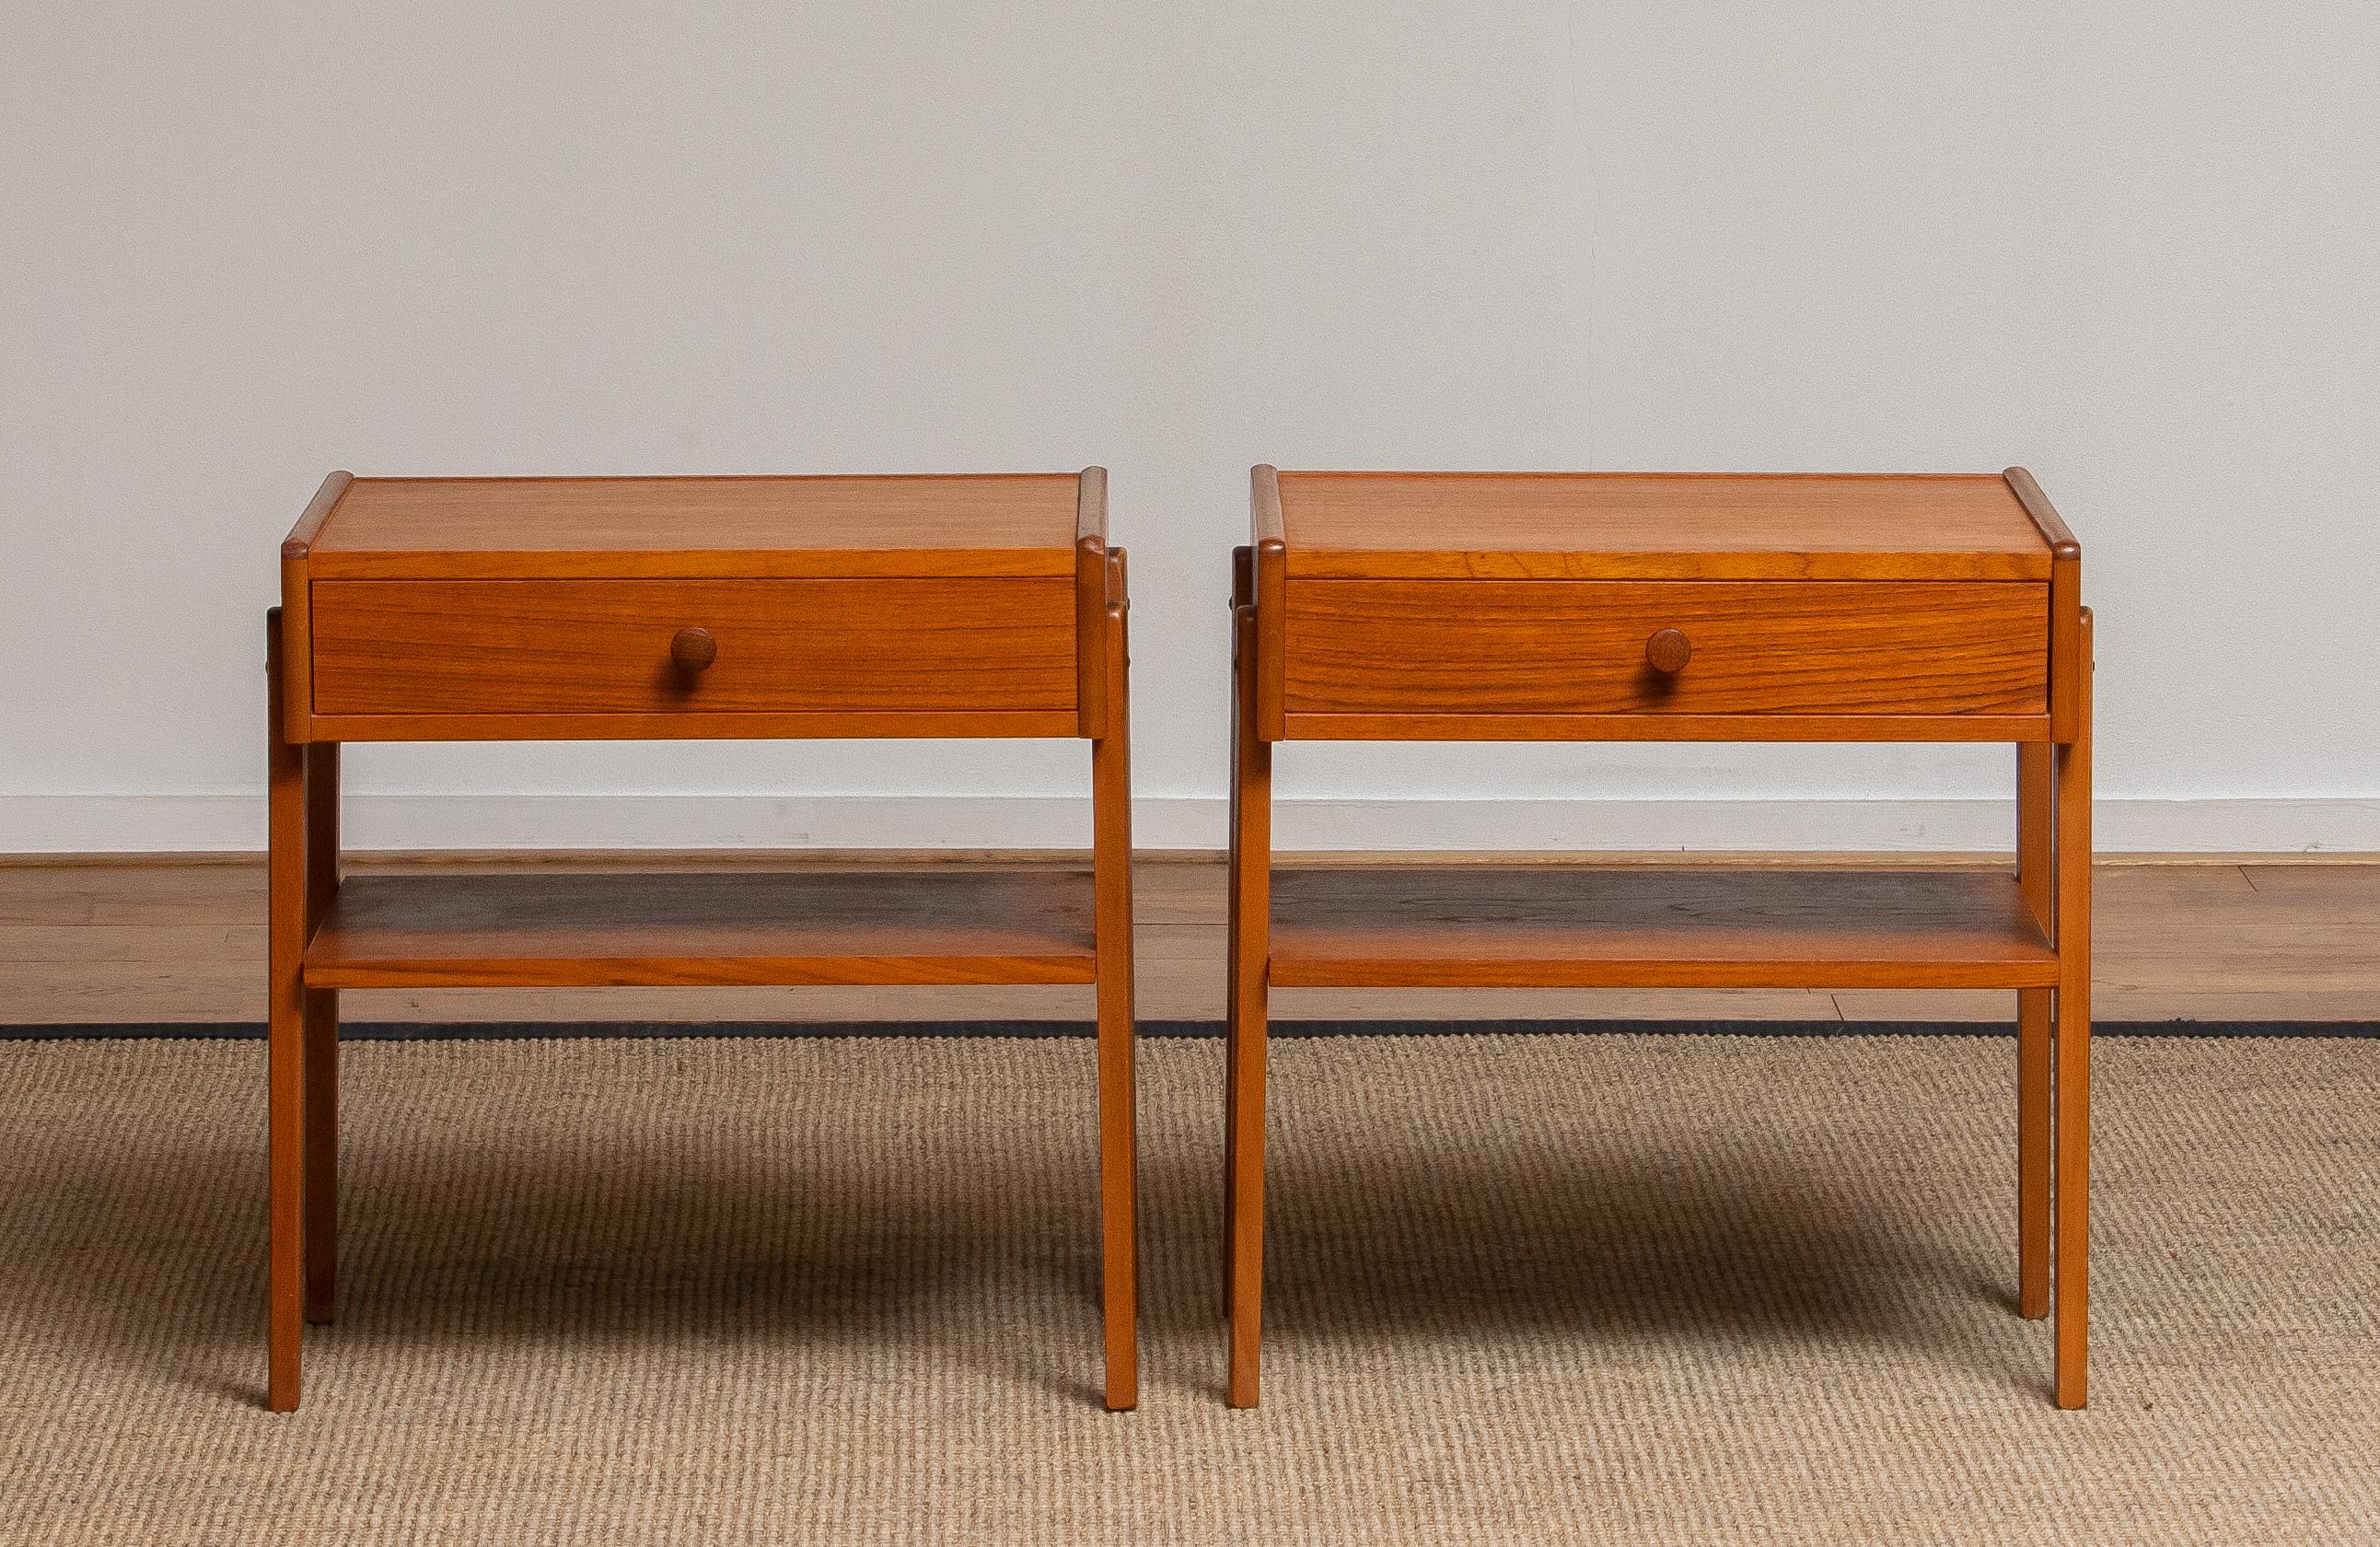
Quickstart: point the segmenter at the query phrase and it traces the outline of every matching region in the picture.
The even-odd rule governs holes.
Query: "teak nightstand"
[[[1095,983],[1107,1406],[1136,1403],[1136,1285],[1125,554],[1107,544],[1105,471],[1070,475],[862,478],[329,479],[282,548],[283,603],[268,618],[271,739],[270,1078],[271,1235],[268,1406],[288,1411],[299,1403],[301,1322],[331,1319],[336,1246],[336,995],[342,988],[515,985]],[[350,741],[887,737],[1081,737],[1090,741],[1095,835],[1089,873],[698,873],[636,881],[574,875],[339,877],[338,744]]]
[[[2086,1399],[2091,618],[2079,601],[2080,548],[2029,475],[1870,476],[1285,473],[1253,471],[1253,546],[1237,551],[1227,1102],[1229,1401],[1258,1400],[1267,1000],[1269,986],[1989,988],[2017,991],[2019,1309],[2039,1319],[2056,1303],[2055,1402],[2076,1408]],[[1269,773],[1275,742],[1296,740],[1998,741],[2017,746],[2014,871],[1329,868],[1272,871]]]

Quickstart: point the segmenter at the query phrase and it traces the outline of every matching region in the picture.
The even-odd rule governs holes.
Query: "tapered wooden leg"
[[[334,1319],[337,1246],[338,995],[335,990],[307,990],[303,1001],[305,1055],[305,1320],[324,1324]],[[304,749],[306,877],[306,936],[310,940],[339,883],[339,749],[336,743],[319,743]]]
[[[304,1298],[303,1261],[305,1177],[306,1007],[300,973],[305,927],[305,755],[302,748],[285,740],[282,709],[282,651],[280,610],[268,612],[268,690],[269,944],[268,947],[269,1219],[268,1351],[267,1407],[275,1411],[293,1411],[299,1403]]]
[[[2018,1115],[2019,1310],[2027,1320],[2046,1317],[2050,1309],[2052,990],[2018,990]],[[2052,751],[2048,743],[2024,743],[2018,746],[2018,873],[2022,892],[2047,938],[2056,940]]]
[[[1222,1311],[1227,1322],[1232,1315],[1233,1271],[1231,1244],[1235,1233],[1235,1196],[1237,1107],[1234,1077],[1237,1066],[1240,942],[1236,902],[1240,885],[1240,853],[1237,840],[1242,805],[1240,788],[1244,765],[1240,739],[1245,720],[1238,673],[1242,653],[1240,612],[1253,601],[1252,550],[1243,545],[1234,550],[1231,617],[1234,630],[1232,689],[1230,695],[1226,901],[1227,914],[1224,1020],[1223,1195]]]
[[[2048,1315],[2050,1308],[2051,1170],[2051,1027],[2053,991],[2044,989],[2018,991],[2018,1065],[2019,1313],[2035,1321]]]
[[[1230,1244],[1236,1235],[1235,1198],[1237,1108],[1235,1078],[1238,1066],[1238,946],[1236,927],[1227,927],[1223,1103],[1223,1222],[1225,1249],[1222,1257],[1222,1310],[1227,1321],[1232,1317],[1233,1302],[1233,1268]],[[1236,860],[1227,864],[1227,911],[1238,891]],[[1234,797],[1232,827],[1235,832],[1237,800]]]
[[[1236,924],[1227,924],[1224,1024],[1223,1136],[1223,1197],[1222,1310],[1227,1322],[1232,1314],[1234,1271],[1230,1246],[1236,1234],[1235,1197],[1237,1107],[1235,1080],[1238,1063],[1239,951]],[[1235,900],[1238,894],[1238,870],[1236,858],[1227,860],[1227,917],[1235,916]],[[1237,830],[1236,759],[1232,775],[1234,791],[1232,802],[1231,831]]]
[[[1270,855],[1270,746],[1257,737],[1254,700],[1257,667],[1254,608],[1236,609],[1236,820],[1231,840],[1237,863],[1230,910],[1232,1003],[1227,1079],[1229,1090],[1229,1244],[1230,1303],[1227,1400],[1234,1407],[1254,1407],[1259,1397]]]
[[[1138,1255],[1136,1181],[1131,807],[1127,634],[1125,606],[1111,599],[1106,614],[1107,686],[1103,735],[1093,744],[1094,879],[1097,909],[1099,1095],[1106,1405],[1111,1410],[1131,1409],[1137,1404],[1136,1339]],[[1114,573],[1109,597],[1125,596],[1121,551],[1109,555]]]
[[[2087,1404],[2088,1304],[2091,906],[2091,739],[2093,636],[2092,614],[2082,613],[2078,727],[2075,741],[2059,749],[2057,760],[2057,920],[2060,974],[2055,1015],[2055,1281],[2056,1403],[2061,1408],[2080,1408]]]

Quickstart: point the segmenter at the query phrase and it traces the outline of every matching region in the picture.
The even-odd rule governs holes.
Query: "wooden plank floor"
[[[2099,867],[2095,1014],[2100,1020],[2380,1020],[2380,863],[2114,862]],[[261,864],[240,860],[0,864],[0,1023],[252,1022],[261,1020],[265,900]],[[1091,990],[1072,984],[995,987],[349,990],[347,1017],[380,1021],[1088,1018]],[[1275,992],[1281,1019],[1710,1018],[1789,1020],[2008,1019],[2012,995],[1981,991],[1300,989]],[[1215,1020],[1221,1015],[1223,867],[1214,859],[1150,858],[1137,871],[1139,1011],[1147,1020]],[[978,862],[944,857],[873,857],[864,865],[832,858],[808,863],[867,870],[892,864]],[[407,860],[357,862],[354,872],[438,868]],[[670,869],[756,864],[745,857],[671,861]],[[1810,863],[1810,856],[1762,856],[1762,863]],[[590,859],[556,857],[550,864],[584,867]]]

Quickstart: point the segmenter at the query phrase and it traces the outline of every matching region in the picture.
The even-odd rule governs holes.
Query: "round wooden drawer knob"
[[[678,669],[690,675],[701,672],[712,664],[717,654],[717,640],[708,629],[698,627],[687,627],[677,631],[671,640],[670,654],[672,662]]]
[[[1679,672],[1688,664],[1692,654],[1691,642],[1684,633],[1675,627],[1665,627],[1652,634],[1646,643],[1645,654],[1646,663],[1653,670],[1666,675]]]

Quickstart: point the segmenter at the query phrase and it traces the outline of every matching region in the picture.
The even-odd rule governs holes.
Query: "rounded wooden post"
[[[1102,733],[1093,743],[1094,825],[1094,883],[1097,918],[1097,1043],[1106,1388],[1105,1404],[1111,1410],[1131,1409],[1137,1402],[1136,1328],[1138,1248],[1136,1191],[1131,801],[1127,676],[1128,657],[1123,554],[1120,549],[1108,554],[1109,600],[1103,614]]]
[[[2019,1313],[2026,1319],[2040,1319],[2049,1314],[2052,1182],[2051,1084],[2053,991],[2048,989],[2018,990],[2018,1082]],[[2017,751],[2018,877],[2022,895],[2046,938],[2056,943],[2053,748],[2047,742],[2020,743]]]
[[[311,989],[303,991],[305,1060],[305,1320],[327,1324],[334,1316],[337,1243],[338,991]],[[313,743],[303,748],[305,825],[305,938],[310,941],[335,895],[340,871],[339,798],[340,749],[336,743]]]
[[[287,1412],[298,1407],[305,1298],[303,1249],[305,1226],[306,1005],[301,972],[306,924],[305,828],[306,813],[305,749],[286,737],[283,711],[283,620],[278,607],[267,612],[269,927],[267,1005],[269,1127],[268,1408]]]
[[[2059,969],[2055,1024],[2055,1144],[2056,1150],[2055,1372],[2056,1404],[2064,1409],[2087,1405],[2089,1178],[2092,798],[2091,748],[2093,634],[2091,612],[2082,609],[2075,668],[2076,738],[2059,748],[2057,762],[2057,920]]]
[[[1257,707],[1258,659],[1257,607],[1235,608],[1234,824],[1230,842],[1234,862],[1229,920],[1232,973],[1227,1081],[1229,1334],[1227,1402],[1233,1407],[1254,1407],[1259,1396],[1270,849],[1270,746],[1259,734]]]

